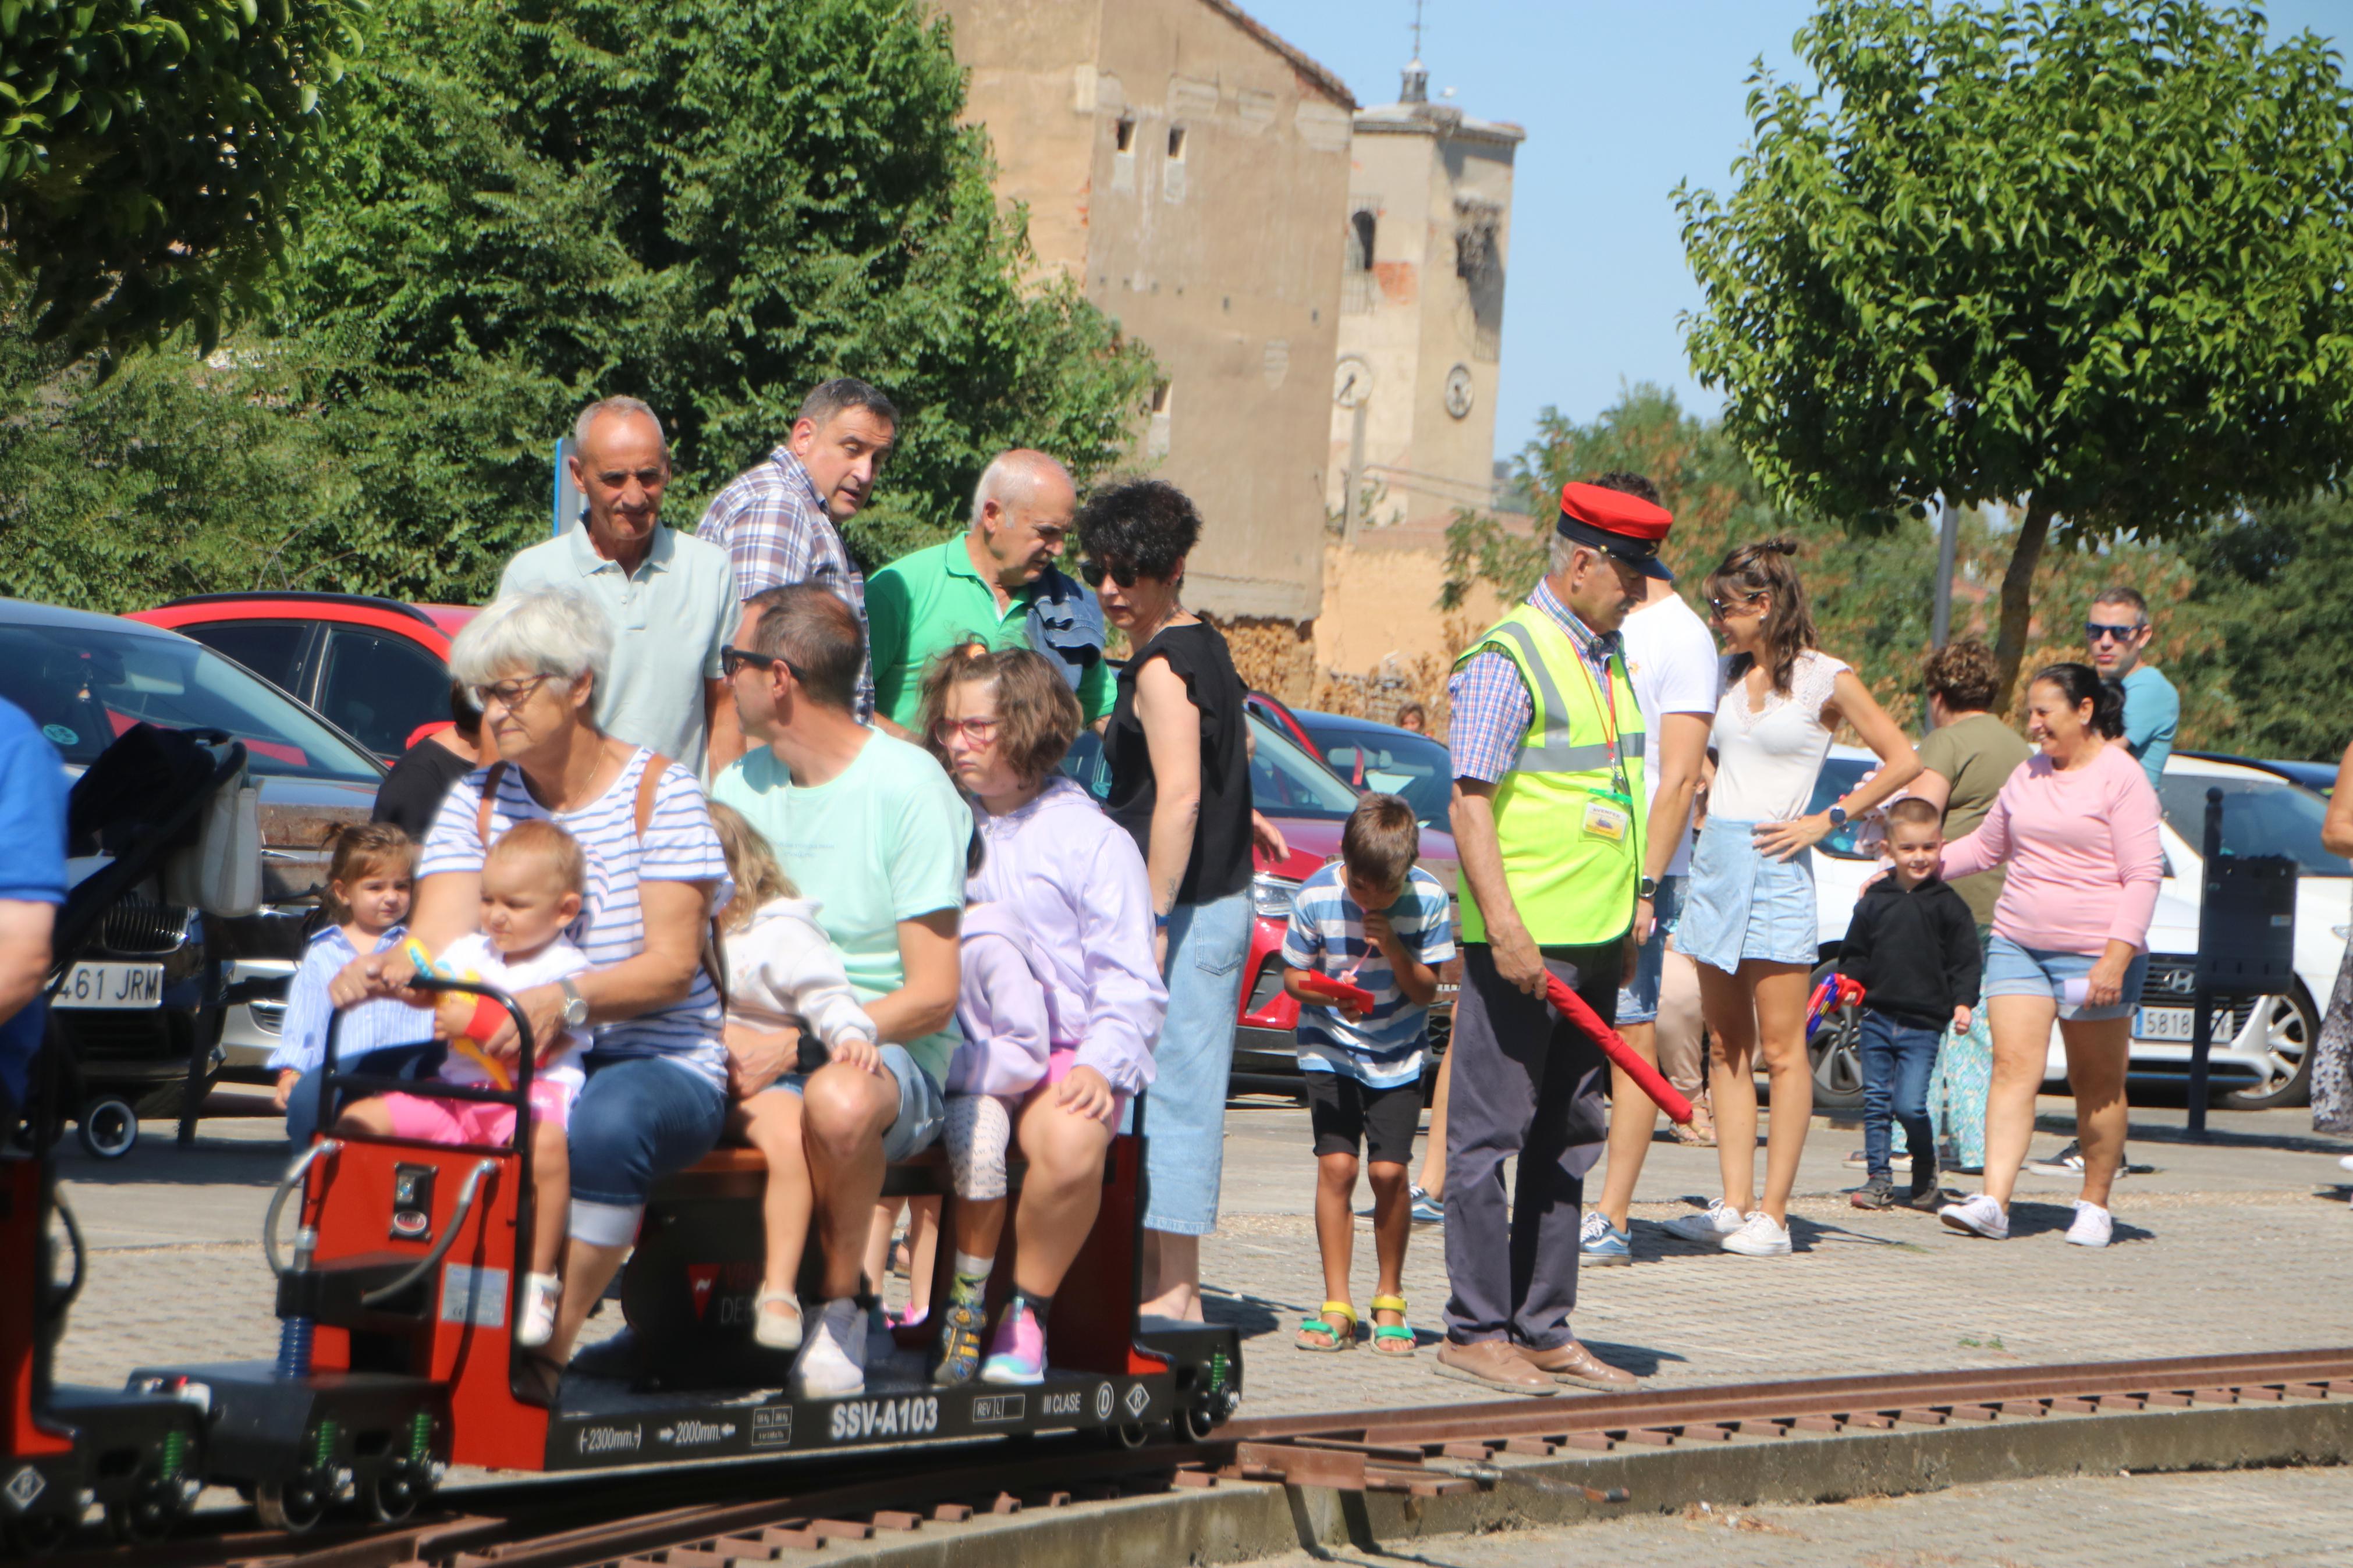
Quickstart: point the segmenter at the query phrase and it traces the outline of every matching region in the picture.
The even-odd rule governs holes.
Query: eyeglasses
[[[943,718],[934,722],[931,732],[933,739],[944,746],[959,733],[971,744],[977,747],[990,745],[1001,722],[997,717],[952,719]]]
[[[1766,595],[1761,593],[1730,600],[1710,598],[1708,602],[1713,615],[1719,620],[1745,610],[1764,599]]]
[[[798,668],[781,656],[764,654],[736,647],[732,645],[723,645],[721,651],[721,664],[723,678],[732,679],[742,668],[747,666],[765,669],[781,666],[793,675],[795,679],[805,682],[805,679]]]
[[[1080,566],[1080,575],[1090,587],[1100,587],[1107,574],[1122,588],[1134,587],[1139,574],[1132,563],[1115,563],[1107,567],[1104,563],[1090,558],[1082,561]]]
[[[511,711],[528,700],[542,684],[554,678],[551,673],[541,673],[525,679],[501,681],[486,686],[469,686],[467,693],[476,706],[486,710],[492,700]]]
[[[2095,645],[2105,640],[2129,642],[2146,629],[2146,623],[2121,626],[2087,623],[2085,628],[2087,644]]]

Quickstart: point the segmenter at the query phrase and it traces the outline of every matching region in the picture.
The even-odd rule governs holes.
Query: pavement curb
[[[2353,1462],[2353,1400],[2046,1417],[1870,1435],[1766,1439],[1505,1464],[1514,1476],[1629,1491],[1629,1502],[1607,1505],[1509,1481],[1474,1494],[1427,1499],[1248,1482],[1015,1514],[835,1552],[831,1560],[890,1564],[892,1568],[1138,1568],[1235,1563],[1321,1547],[1393,1548],[1428,1537],[1673,1511],[1704,1502],[1717,1510],[1754,1505],[1823,1502],[2045,1476],[2337,1465]]]

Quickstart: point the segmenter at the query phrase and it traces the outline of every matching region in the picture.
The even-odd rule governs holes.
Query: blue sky
[[[1427,0],[1423,47],[1433,99],[1449,85],[1468,114],[1518,122],[1529,132],[1518,161],[1496,440],[1499,457],[1517,452],[1547,404],[1580,420],[1597,416],[1628,382],[1652,381],[1672,387],[1690,407],[1711,412],[1720,401],[1691,378],[1676,316],[1698,304],[1670,194],[1681,179],[1722,191],[1748,132],[1745,83],[1757,57],[1785,75],[1795,66],[1789,40],[1814,6],[1804,0]],[[1345,79],[1362,103],[1393,102],[1410,48],[1411,0],[1240,0],[1253,16]],[[2342,38],[2353,28],[2348,0],[2277,0],[2263,7],[2276,37],[2308,28]]]

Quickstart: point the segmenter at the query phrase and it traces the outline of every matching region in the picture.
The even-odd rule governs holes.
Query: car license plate
[[[2136,1010],[2132,1032],[2134,1038],[2150,1041],[2190,1043],[2194,1038],[2195,1009],[2190,1007],[2140,1007]],[[2231,1037],[2231,1013],[2226,1009],[2217,1009],[2212,1016],[2212,1039],[2222,1043]]]
[[[99,1010],[151,1009],[160,1008],[164,967],[161,963],[80,963],[74,965],[53,997],[52,1005],[60,1009]]]

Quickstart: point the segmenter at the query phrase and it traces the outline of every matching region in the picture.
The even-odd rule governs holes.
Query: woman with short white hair
[[[715,1144],[724,1121],[728,1082],[720,995],[702,963],[711,910],[729,897],[726,864],[699,784],[688,769],[600,732],[594,719],[596,691],[610,666],[613,630],[598,605],[575,588],[543,588],[501,599],[469,624],[451,647],[450,669],[480,704],[501,761],[453,784],[424,846],[410,933],[432,953],[477,928],[485,850],[517,822],[550,821],[577,839],[588,860],[588,899],[574,936],[596,967],[572,980],[517,994],[535,1042],[554,1041],[567,1026],[593,1030],[587,1082],[571,1113],[569,1142],[573,1192],[556,1330],[546,1354],[557,1366],[628,1251],[654,1179],[698,1160]],[[357,959],[332,988],[338,1006],[401,991],[414,971],[396,952]],[[514,1058],[517,1038],[508,1024],[484,1047],[492,1057]]]

